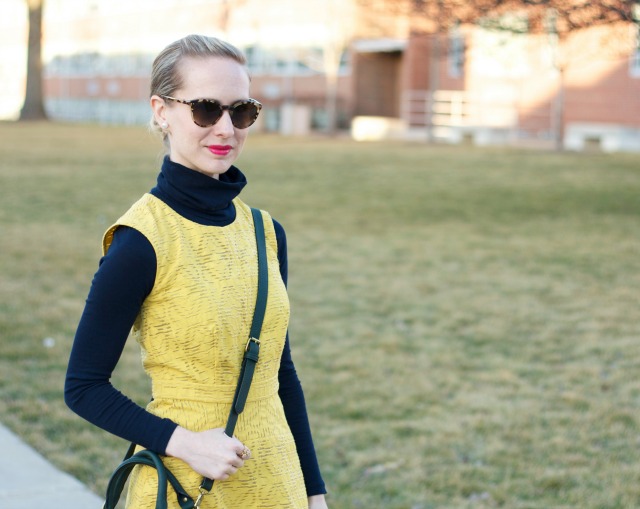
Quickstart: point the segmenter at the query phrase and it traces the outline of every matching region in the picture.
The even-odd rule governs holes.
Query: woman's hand
[[[324,495],[316,495],[314,496],[308,497],[308,505],[309,509],[328,509],[328,507]]]
[[[178,458],[186,462],[194,470],[204,477],[219,481],[226,480],[244,465],[244,460],[250,458],[250,450],[234,437],[230,438],[224,432],[223,428],[212,429],[201,432],[192,432],[179,426],[172,435],[167,445],[166,450],[167,455]]]

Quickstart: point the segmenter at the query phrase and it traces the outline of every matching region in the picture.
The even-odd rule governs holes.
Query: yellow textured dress
[[[230,408],[253,315],[257,290],[257,256],[253,222],[250,208],[237,198],[233,201],[237,217],[230,225],[222,227],[200,225],[184,218],[154,196],[146,194],[106,232],[103,243],[104,253],[109,249],[116,227],[126,225],[140,231],[150,242],[156,252],[157,266],[155,285],[144,303],[133,327],[133,334],[141,346],[143,366],[151,379],[153,400],[147,408],[151,413],[169,419],[194,432],[224,427]],[[275,232],[271,218],[263,211],[266,235],[269,278],[269,293],[261,337],[261,352],[245,409],[239,418],[235,434],[252,451],[252,458],[230,479],[216,483],[201,505],[202,509],[307,508],[307,499],[301,469],[294,442],[278,393],[278,372],[289,320],[289,301],[279,270]],[[139,509],[154,509],[157,486],[155,469],[137,466],[132,473],[126,508]],[[185,463],[175,458],[167,457],[164,462],[194,499],[202,478]],[[169,508],[179,508],[174,491],[169,488]]]

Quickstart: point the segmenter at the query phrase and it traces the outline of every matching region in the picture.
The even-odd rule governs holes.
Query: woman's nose
[[[234,128],[231,117],[229,111],[225,110],[221,117],[218,121],[214,126],[215,134],[222,137],[231,137],[234,133]]]

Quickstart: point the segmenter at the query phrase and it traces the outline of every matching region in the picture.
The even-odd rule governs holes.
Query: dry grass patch
[[[239,164],[250,178],[245,201],[268,210],[285,225],[289,240],[293,352],[305,389],[323,470],[330,489],[333,508],[624,508],[640,506],[640,403],[637,290],[640,282],[640,158],[632,155],[581,155],[402,144],[356,144],[348,141],[292,140],[257,136],[251,139]],[[98,257],[101,231],[154,183],[160,145],[140,128],[2,124],[0,132],[5,142],[0,149],[0,246],[1,420],[50,458],[100,492],[126,445],[72,416],[61,401],[62,380],[74,332]],[[128,346],[114,382],[143,404],[149,395],[134,344]],[[29,139],[42,139],[35,149]]]

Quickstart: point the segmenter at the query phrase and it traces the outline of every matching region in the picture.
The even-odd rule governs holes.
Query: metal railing
[[[404,92],[401,102],[401,118],[410,129],[417,130],[423,129],[430,132],[430,137],[453,137],[489,130],[502,132],[511,137],[545,139],[550,138],[552,131],[552,105],[548,104],[526,109],[519,105],[516,99],[506,94],[502,97],[489,97],[481,94],[464,91],[440,90],[433,92],[422,90],[410,90]]]

